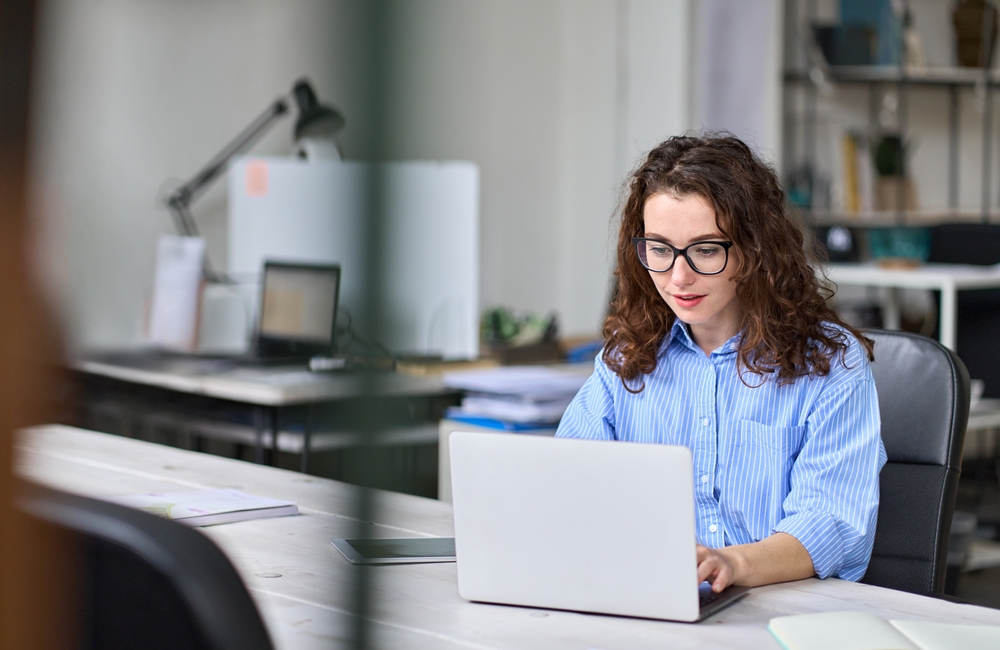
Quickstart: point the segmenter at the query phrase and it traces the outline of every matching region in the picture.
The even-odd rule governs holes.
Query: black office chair
[[[882,427],[881,431],[888,458],[880,477],[880,501],[877,526],[872,557],[862,582],[923,595],[943,594],[949,535],[961,467],[962,450],[969,411],[969,376],[963,363],[955,354],[932,339],[904,332],[867,329],[864,334],[875,341],[875,361],[872,368],[878,394]]]
[[[35,519],[71,532],[79,544],[83,574],[82,641],[78,647],[90,650],[121,649],[164,650],[180,648],[195,650],[272,650],[272,644],[259,615],[242,582],[224,554],[203,534],[177,523],[126,507],[87,498],[39,488],[31,490],[20,502],[19,507]]]

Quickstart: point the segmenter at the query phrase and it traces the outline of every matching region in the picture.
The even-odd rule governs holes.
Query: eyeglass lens
[[[695,271],[705,274],[711,274],[720,272],[725,268],[727,260],[727,252],[724,246],[712,243],[695,243],[679,252],[685,253],[688,261]],[[635,243],[642,265],[653,272],[663,272],[669,270],[674,263],[677,254],[673,248],[664,243],[653,240],[642,240]]]

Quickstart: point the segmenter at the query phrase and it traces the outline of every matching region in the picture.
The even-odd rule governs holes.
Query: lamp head
[[[337,110],[319,103],[315,94],[309,83],[306,79],[300,79],[293,88],[293,93],[298,107],[299,115],[294,128],[294,136],[297,141],[303,138],[330,138],[345,125],[345,120]]]

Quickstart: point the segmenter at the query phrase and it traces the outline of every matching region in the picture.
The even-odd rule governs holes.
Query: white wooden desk
[[[353,534],[349,499],[361,488],[291,472],[68,427],[54,426],[30,430],[19,440],[19,473],[51,487],[95,497],[182,488],[233,487],[259,495],[297,501],[303,515],[230,524],[201,529],[226,552],[244,579],[279,649],[343,648],[353,617],[349,587],[352,568],[331,545],[329,540]],[[623,648],[726,648],[781,649],[765,629],[769,618],[781,615],[841,610],[865,611],[889,618],[1000,625],[1000,611],[958,604],[837,580],[807,580],[755,589],[745,599],[698,625],[471,603],[459,598],[454,563],[370,567],[375,599],[369,618],[375,648],[462,649],[540,648],[573,650]],[[450,504],[396,493],[377,492],[378,509],[370,528],[372,536],[453,535]]]
[[[245,406],[253,413],[254,426],[248,442],[254,445],[256,462],[262,462],[265,448],[302,454],[301,469],[306,471],[312,440],[311,414],[314,405],[353,400],[368,397],[409,399],[457,395],[457,391],[447,389],[437,377],[411,377],[390,372],[368,373],[312,373],[303,364],[291,366],[234,367],[226,361],[200,358],[153,359],[149,367],[142,367],[143,353],[110,353],[76,361],[71,367],[79,373],[124,385],[163,391],[173,395],[189,395]],[[279,412],[291,407],[305,409],[303,432],[297,435],[280,431]],[[413,432],[384,432],[383,438],[426,443],[436,441],[436,416],[432,416],[419,434],[420,440],[413,440]],[[203,431],[240,442],[244,427],[201,421],[196,423]],[[327,436],[327,448],[349,446],[360,434],[348,431]]]
[[[941,304],[939,318],[939,341],[951,350],[955,350],[957,326],[957,292],[961,290],[1000,288],[1000,266],[983,266],[948,264],[926,264],[913,269],[885,269],[873,263],[866,264],[848,263],[831,263],[823,266],[828,278],[839,285],[880,287],[889,289],[884,316],[886,329],[898,329],[900,324],[898,298],[893,290],[902,289],[914,289],[937,290],[941,292]]]
[[[175,391],[264,406],[286,406],[365,396],[374,392],[388,396],[402,396],[438,393],[447,391],[438,377],[413,377],[390,372],[365,374],[343,373],[312,373],[304,366],[221,367],[207,363],[180,363],[171,369],[151,370],[89,360],[82,360],[73,364],[73,368],[81,372]]]

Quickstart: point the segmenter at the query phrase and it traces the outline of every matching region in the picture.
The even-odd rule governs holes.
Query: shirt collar
[[[698,345],[691,338],[688,326],[680,320],[675,318],[674,322],[670,331],[666,337],[662,346],[660,354],[664,353],[670,345],[676,341],[678,345],[683,345],[691,350],[703,355],[704,353]],[[721,346],[717,350],[713,351],[712,355],[723,356],[736,353],[738,349],[738,345],[742,335],[739,333],[729,339]]]

